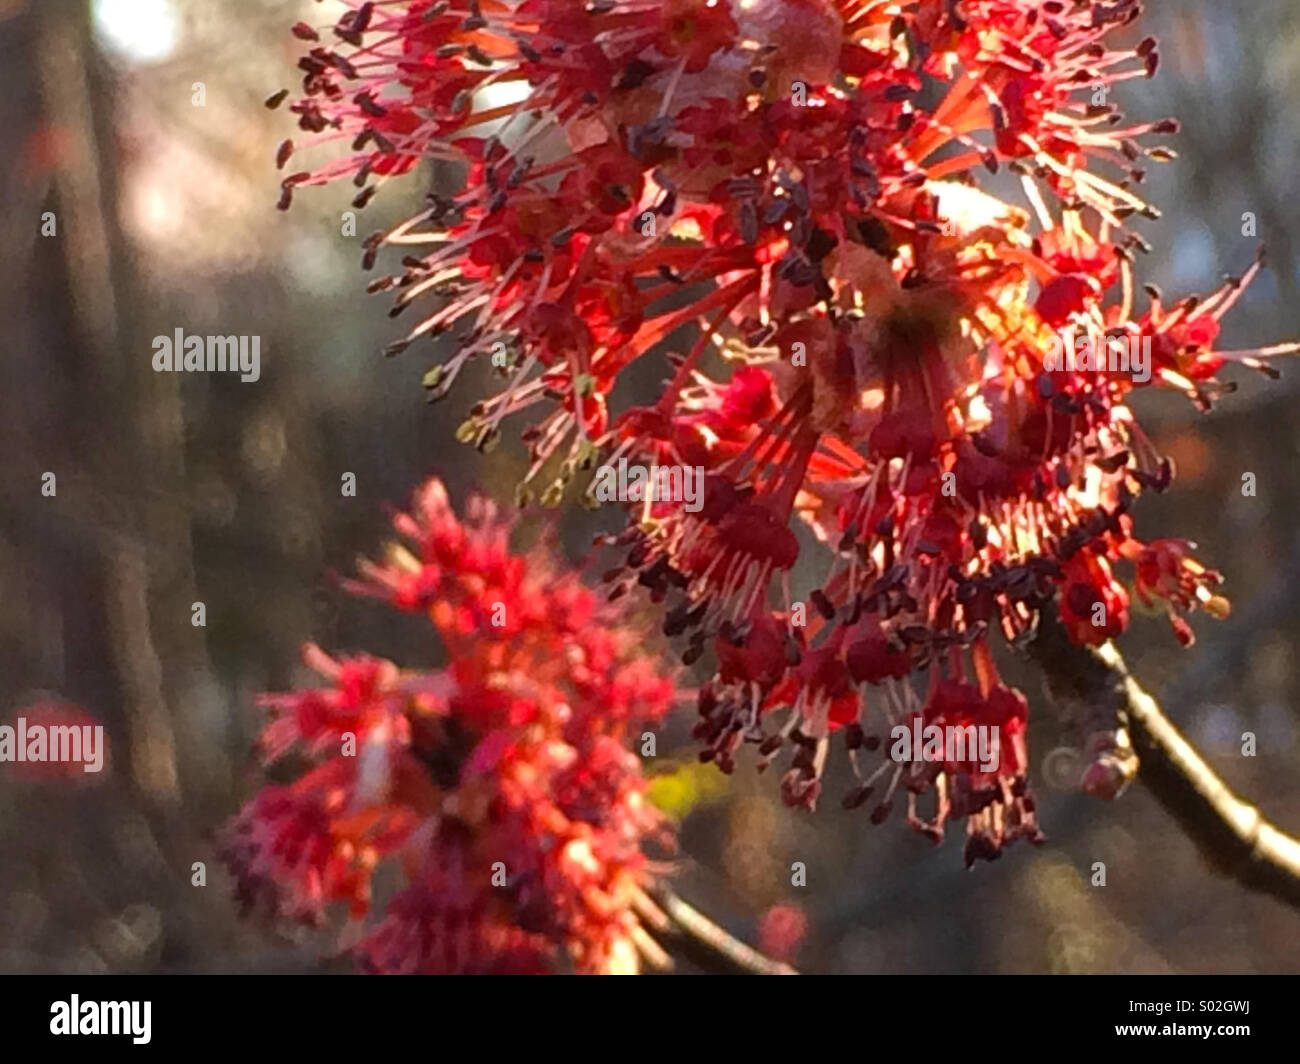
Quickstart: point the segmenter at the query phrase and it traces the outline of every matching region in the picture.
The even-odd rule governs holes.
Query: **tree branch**
[[[1264,816],[1255,806],[1238,797],[1168,717],[1160,705],[1129,672],[1119,650],[1111,642],[1095,649],[1072,645],[1057,619],[1044,617],[1029,653],[1043,669],[1050,695],[1059,702],[1080,703],[1089,720],[1108,723],[1115,748],[1122,751],[1127,741],[1141,766],[1139,778],[1166,811],[1175,818],[1214,868],[1247,886],[1300,908],[1300,842]],[[1102,750],[1103,759],[1113,751]]]
[[[670,951],[680,954],[708,972],[716,974],[794,975],[799,973],[791,966],[771,959],[736,938],[714,923],[665,885],[652,890],[653,901],[666,919],[655,923],[651,929]]]

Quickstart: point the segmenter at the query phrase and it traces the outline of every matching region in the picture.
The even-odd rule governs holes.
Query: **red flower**
[[[715,0],[665,0],[661,17],[661,28],[653,43],[658,52],[671,58],[680,58],[685,72],[698,73],[706,69],[713,54],[736,43],[737,26],[726,5]]]
[[[1079,552],[1065,567],[1065,579],[1060,600],[1060,617],[1072,640],[1081,645],[1099,645],[1122,633],[1127,628],[1129,597],[1122,584],[1115,580],[1105,559],[1087,552]]]
[[[520,6],[472,4],[468,18],[423,3],[362,5],[337,34],[356,51],[315,48],[304,61],[306,98],[294,105],[306,130],[356,138],[353,157],[286,179],[287,188],[353,174],[361,185],[417,156],[467,162],[462,190],[367,244],[368,266],[384,244],[402,245],[403,271],[374,285],[399,290],[397,310],[421,302],[423,317],[395,350],[463,321],[461,345],[426,381],[441,397],[470,358],[499,344],[513,352],[500,393],[476,405],[461,437],[485,446],[508,416],[540,407],[540,423],[525,430],[533,479],[558,468],[544,501],[600,457],[696,467],[704,479],[703,506],[665,498],[633,506],[612,596],[640,587],[668,605],[667,631],[688,636],[688,662],[717,646],[720,670],[701,702],[705,755],[728,769],[743,742],[796,751],[783,791],[796,804],[814,803],[830,732],[886,716],[912,675],[989,690],[989,638],[1029,639],[1043,610],[1058,610],[1075,640],[1095,643],[1124,631],[1132,566],[1140,598],[1163,597],[1184,643],[1190,608],[1225,611],[1208,571],[1136,536],[1131,510],[1140,491],[1168,488],[1173,471],[1137,425],[1129,400],[1147,384],[1177,389],[1207,407],[1221,392],[1214,375],[1226,361],[1261,369],[1296,344],[1238,353],[1216,350],[1219,324],[1260,265],[1209,298],[1139,309],[1133,215],[1159,216],[1141,197],[1142,157],[1170,157],[1148,139],[1177,131],[1174,121],[1127,125],[1110,94],[1158,68],[1157,42],[1115,40],[1140,13],[1138,0],[1047,5],[1037,0],[925,0],[907,5],[829,0],[689,0],[642,3],[529,0]],[[696,331],[656,401],[620,411],[612,399],[626,369],[690,327]],[[801,548],[796,521],[822,541],[828,560],[814,590],[790,589]],[[982,175],[1008,168],[1026,191],[1018,206],[980,189]],[[419,117],[397,134],[382,125],[389,112]],[[998,844],[1021,833],[981,826],[977,836]],[[775,707],[790,707],[789,719],[767,731]]]
[[[1135,590],[1144,605],[1153,605],[1155,599],[1163,600],[1167,605],[1170,621],[1180,642],[1189,646],[1194,640],[1194,634],[1183,615],[1199,606],[1215,617],[1225,618],[1231,609],[1227,600],[1212,591],[1223,581],[1220,573],[1206,568],[1189,555],[1191,544],[1184,540],[1162,539],[1129,552],[1136,569]]]
[[[432,481],[417,493],[415,510],[394,520],[417,553],[394,547],[388,563],[364,565],[365,581],[350,586],[427,615],[450,659],[444,670],[405,670],[374,657],[335,660],[309,645],[306,662],[328,679],[329,687],[262,698],[274,716],[262,735],[268,761],[295,753],[316,764],[293,782],[264,789],[229,827],[222,846],[244,905],[318,924],[339,904],[358,922],[370,912],[372,877],[383,862],[395,864],[407,884],[354,949],[364,969],[385,972],[457,972],[608,971],[635,968],[641,932],[636,917],[651,870],[642,840],[665,837],[664,825],[645,799],[645,781],[626,741],[663,717],[674,700],[674,684],[637,651],[637,635],[574,577],[555,572],[542,554],[516,555],[507,547],[508,528],[485,499],[472,500],[464,522],[451,511],[442,485]]]

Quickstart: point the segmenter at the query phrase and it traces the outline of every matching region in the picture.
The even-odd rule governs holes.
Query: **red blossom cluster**
[[[1127,123],[1110,97],[1122,82],[1156,73],[1157,43],[1129,35],[1140,0],[418,0],[353,4],[332,30],[302,26],[304,94],[290,105],[313,142],[350,142],[326,164],[284,178],[285,206],[294,188],[352,176],[362,207],[384,181],[428,159],[460,167],[461,188],[365,244],[368,269],[385,245],[403,248],[402,270],[370,285],[397,293],[393,314],[420,306],[420,321],[389,353],[456,328],[455,353],[425,379],[440,397],[472,357],[490,354],[503,386],[474,408],[460,435],[485,447],[511,414],[541,411],[523,434],[533,461],[522,492],[556,502],[566,482],[601,459],[697,467],[705,474],[702,510],[651,498],[633,508],[613,593],[639,585],[670,606],[665,630],[686,637],[688,661],[714,647],[719,669],[701,693],[703,754],[729,771],[741,743],[794,751],[782,791],[791,803],[813,805],[833,732],[843,734],[862,783],[845,798],[884,820],[900,785],[909,793],[909,819],[934,835],[950,815],[967,819],[968,856],[995,856],[1012,837],[1037,837],[1023,745],[1024,701],[999,680],[987,641],[1031,637],[1043,609],[1056,609],[1076,642],[1096,645],[1125,630],[1132,586],[1142,602],[1166,609],[1181,643],[1191,643],[1190,611],[1226,612],[1217,574],[1191,559],[1184,541],[1138,539],[1131,510],[1141,491],[1166,489],[1174,472],[1135,421],[1129,397],[1146,386],[1179,390],[1205,408],[1227,388],[1215,376],[1230,361],[1260,369],[1295,345],[1242,353],[1217,350],[1219,324],[1261,265],[1209,297],[1168,303],[1134,277],[1145,242],[1127,221],[1159,216],[1138,194],[1147,163],[1173,157],[1147,138],[1176,131],[1176,122]],[[858,767],[858,751],[912,715],[998,724],[1009,756],[992,776],[959,765]],[[612,412],[611,397],[626,368],[684,335],[695,330],[654,403]],[[798,596],[789,587],[803,521],[830,559],[817,589]],[[1149,354],[1148,365],[1075,366],[1052,354],[1111,345]],[[923,793],[935,801],[929,820],[916,810]]]
[[[572,576],[555,572],[541,554],[517,555],[507,548],[508,526],[485,499],[471,501],[465,522],[451,511],[443,485],[433,480],[418,492],[411,515],[398,515],[394,524],[415,550],[395,545],[384,564],[366,564],[352,589],[428,618],[448,657],[443,669],[406,669],[370,656],[335,660],[313,645],[305,648],[305,662],[328,680],[327,687],[262,697],[273,716],[260,741],[268,762],[295,756],[309,766],[289,784],[267,786],[245,807],[224,835],[223,850],[244,905],[319,926],[337,906],[359,922],[372,908],[372,883],[387,864],[403,884],[354,948],[363,969],[388,973],[468,973],[601,972],[635,970],[645,936],[637,920],[652,867],[641,846],[651,838],[670,844],[665,825],[645,798],[646,784],[628,738],[663,717],[674,701],[674,682],[636,650],[637,637],[612,608]]]

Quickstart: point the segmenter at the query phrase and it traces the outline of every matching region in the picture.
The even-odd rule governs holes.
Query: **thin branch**
[[[1165,713],[1154,697],[1131,675],[1118,649],[1110,642],[1095,650],[1071,644],[1057,621],[1045,619],[1029,652],[1044,671],[1050,693],[1058,700],[1082,702],[1090,717],[1114,720],[1117,734],[1127,732],[1141,765],[1139,779],[1192,838],[1213,867],[1249,886],[1300,908],[1300,842],[1264,816],[1257,807],[1236,795]]]
[[[710,920],[669,888],[661,886],[653,891],[653,900],[668,920],[652,928],[657,936],[673,952],[679,953],[708,972],[719,974],[794,975],[798,973],[793,967],[769,958],[728,933]]]

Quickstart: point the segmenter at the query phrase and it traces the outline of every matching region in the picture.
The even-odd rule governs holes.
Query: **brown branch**
[[[1043,669],[1050,694],[1060,703],[1080,705],[1090,721],[1106,721],[1120,751],[1128,741],[1142,766],[1138,777],[1167,812],[1175,818],[1214,868],[1252,889],[1264,892],[1300,908],[1300,842],[1265,817],[1255,806],[1237,796],[1169,718],[1160,705],[1129,672],[1121,654],[1112,643],[1092,650],[1070,643],[1058,621],[1045,618],[1029,653]]]
[[[707,972],[715,974],[794,975],[798,973],[793,967],[769,958],[728,933],[705,916],[665,885],[652,890],[653,901],[665,919],[651,922],[654,935],[672,952],[681,955]]]

